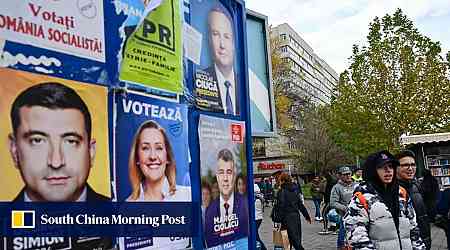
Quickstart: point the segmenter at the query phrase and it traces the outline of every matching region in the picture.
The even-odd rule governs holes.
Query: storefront
[[[294,163],[292,159],[280,157],[275,157],[271,158],[265,157],[262,159],[255,158],[253,159],[254,179],[259,178],[268,177],[274,174],[274,173],[282,171],[283,172],[289,172],[294,169]]]
[[[423,176],[424,169],[429,169],[438,182],[441,190],[448,188],[450,188],[450,174],[449,170],[450,164],[450,133],[439,133],[435,134],[429,134],[405,136],[400,136],[400,144],[415,152],[416,156],[417,172],[417,176]]]

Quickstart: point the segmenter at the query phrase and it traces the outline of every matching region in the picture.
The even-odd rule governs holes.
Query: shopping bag
[[[282,230],[281,232],[282,238],[283,248],[286,250],[290,250],[290,246],[287,230]]]
[[[273,245],[276,246],[282,247],[283,245],[282,235],[280,230],[275,228],[273,230]]]

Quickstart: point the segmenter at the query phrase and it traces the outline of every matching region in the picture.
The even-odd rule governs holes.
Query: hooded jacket
[[[416,220],[415,212],[410,198],[406,195],[406,191],[395,182],[395,166],[393,170],[393,182],[389,184],[385,187],[378,176],[377,169],[387,163],[392,163],[398,166],[398,162],[388,151],[381,151],[368,157],[365,164],[364,181],[355,189],[355,193],[360,192],[363,197],[361,200],[355,194],[351,199],[348,210],[343,219],[346,230],[346,237],[353,249],[378,249],[421,250],[425,249],[425,245],[420,237],[420,233]],[[363,206],[365,202],[367,207]]]

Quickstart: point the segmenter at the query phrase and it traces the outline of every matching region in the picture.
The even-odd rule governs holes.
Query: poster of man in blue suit
[[[204,228],[205,244],[207,248],[221,246],[226,249],[230,246],[236,247],[236,249],[248,249],[248,244],[247,239],[248,235],[249,223],[248,199],[246,191],[238,190],[236,186],[238,176],[243,176],[242,180],[246,180],[245,154],[243,149],[244,145],[243,141],[245,128],[244,122],[216,118],[202,115],[200,118],[199,130],[200,142],[200,150],[202,181],[218,187],[218,194],[212,193],[210,201],[205,206],[203,224]]]
[[[228,115],[240,115],[240,110],[239,89],[241,89],[239,76],[240,70],[238,66],[238,56],[236,46],[236,37],[234,15],[233,11],[222,4],[218,0],[212,1],[194,1],[191,7],[199,14],[192,17],[192,25],[203,34],[202,48],[200,64],[196,67],[194,88],[197,104],[200,108],[211,111],[222,112]],[[204,20],[207,20],[206,24]]]

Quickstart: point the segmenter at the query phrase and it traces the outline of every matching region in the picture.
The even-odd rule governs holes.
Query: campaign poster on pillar
[[[198,127],[200,150],[200,168],[202,181],[201,185],[202,191],[202,210],[203,226],[205,243],[208,249],[227,249],[231,248],[236,249],[248,249],[248,236],[249,222],[248,199],[246,179],[247,179],[247,168],[245,152],[245,122],[212,117],[201,114]]]
[[[119,94],[116,96],[117,116],[115,142],[116,167],[115,176],[117,192],[117,201],[122,202],[191,202],[191,189],[188,156],[188,130],[187,109],[186,105],[176,103],[136,93],[128,93],[124,95]],[[128,237],[119,239],[121,249],[185,249],[190,247],[191,239],[186,237],[145,237],[139,238]],[[149,204],[149,210],[153,205]]]
[[[182,93],[183,87],[183,70],[182,57],[183,53],[181,31],[182,24],[180,10],[180,0],[149,1],[135,0],[121,0],[116,2],[116,10],[121,11],[129,15],[120,29],[120,32],[124,42],[122,48],[122,59],[120,67],[120,80],[141,84],[171,92]]]
[[[7,39],[18,43],[31,45],[101,62],[105,62],[104,18],[102,0],[67,0],[49,1],[21,0],[19,1],[2,1],[0,9],[0,38]]]
[[[233,8],[228,8],[218,0],[197,0],[191,2],[192,13],[196,14],[191,16],[191,25],[202,34],[200,65],[195,65],[195,70],[194,93],[197,105],[201,109],[233,115],[240,115],[240,108],[239,91],[244,87],[240,81],[244,73],[239,65],[240,57],[239,49],[237,47],[237,38],[238,34],[236,26],[236,16]]]
[[[108,110],[107,87],[94,85],[5,68],[0,68],[0,121],[0,158],[2,162],[0,169],[0,183],[6,187],[0,190],[0,201],[27,202],[66,202],[70,201],[95,202],[108,200],[111,194],[110,189],[109,147],[108,130]],[[11,237],[4,239],[2,246],[6,249],[28,250],[33,249],[108,249],[113,246],[111,238],[99,237],[90,238],[82,237]]]

